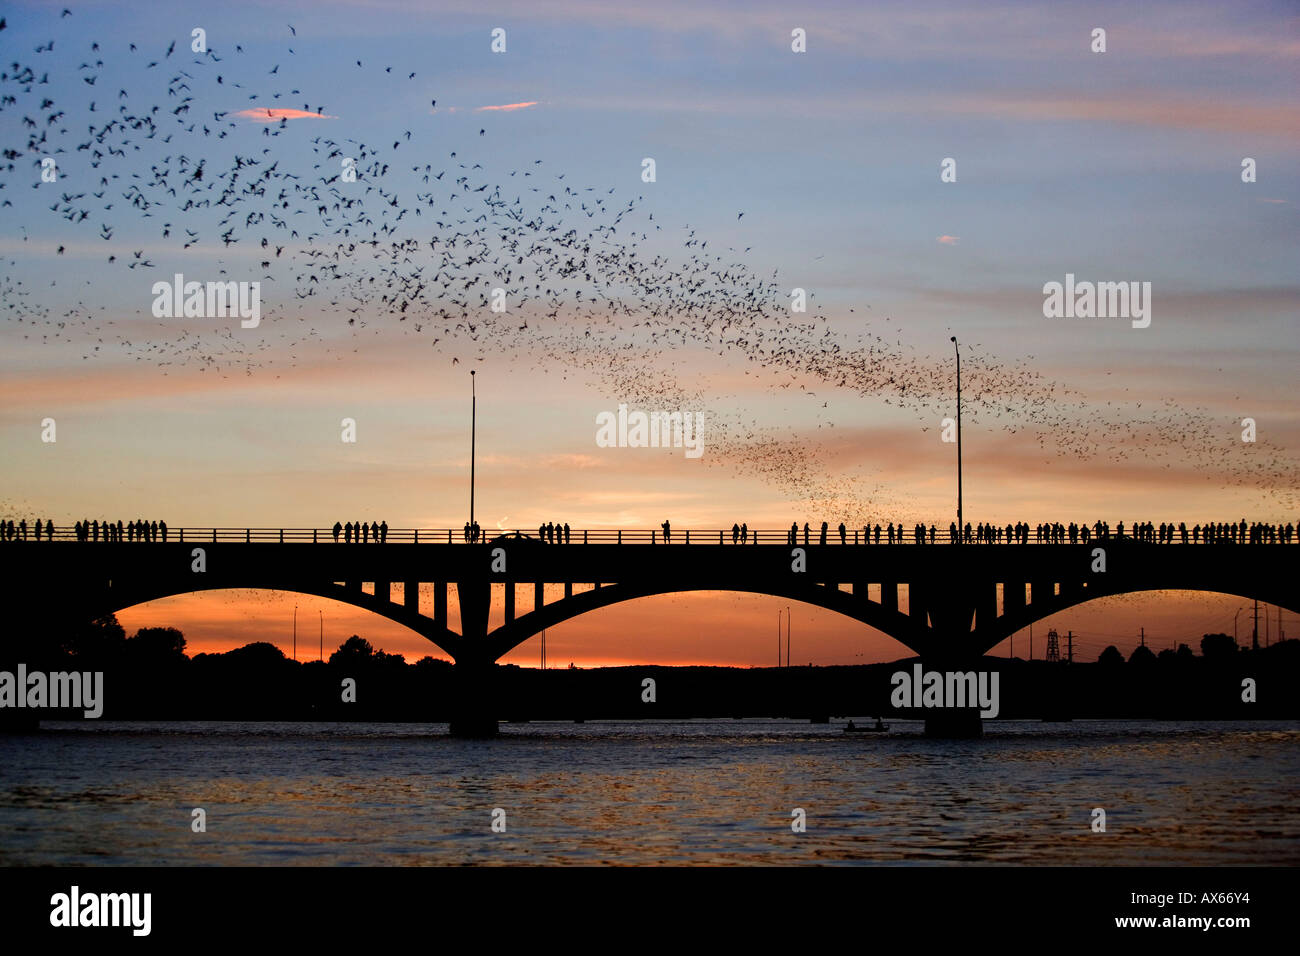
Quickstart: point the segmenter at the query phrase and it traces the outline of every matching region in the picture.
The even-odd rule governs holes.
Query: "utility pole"
[[[1140,642],[1142,647],[1145,648],[1145,639],[1144,626],[1140,628]]]
[[[1072,641],[1072,630],[1067,632],[1067,663],[1072,664],[1073,660]]]
[[[791,615],[790,608],[787,606],[786,613],[786,666],[790,667],[790,643]]]
[[[1254,616],[1252,640],[1252,649],[1256,651],[1259,649],[1258,640],[1258,623],[1259,613],[1258,600],[1254,600]]]
[[[293,658],[296,662],[296,617],[298,606],[295,604],[293,615]]]
[[[781,640],[782,636],[781,625],[783,611],[778,608],[778,669],[781,665]]]
[[[959,347],[956,339],[954,335],[949,339],[953,342],[956,356],[957,415],[956,423],[957,429],[958,486],[957,528],[960,540],[963,532],[962,453],[961,424],[960,385],[960,358]]]
[[[318,610],[320,617],[320,661],[323,662],[323,610]]]

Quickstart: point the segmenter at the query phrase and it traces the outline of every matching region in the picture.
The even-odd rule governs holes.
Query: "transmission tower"
[[[1046,660],[1049,662],[1060,662],[1059,640],[1058,633],[1054,628],[1048,631],[1047,642]]]

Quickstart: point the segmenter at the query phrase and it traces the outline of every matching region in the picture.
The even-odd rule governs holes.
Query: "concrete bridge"
[[[747,544],[731,544],[731,532],[673,530],[667,544],[661,531],[570,531],[568,544],[549,544],[517,531],[480,543],[465,543],[463,531],[390,531],[381,543],[337,544],[330,529],[169,529],[167,541],[78,541],[61,528],[52,540],[7,541],[0,547],[10,558],[4,580],[7,607],[29,609],[37,633],[106,615],[147,601],[194,591],[235,588],[272,589],[324,596],[375,612],[418,632],[455,659],[462,689],[451,731],[459,735],[491,735],[498,725],[491,685],[492,663],[546,628],[599,608],[656,594],[720,589],[770,595],[829,609],[886,633],[915,652],[932,669],[968,669],[991,648],[1029,624],[1081,603],[1108,595],[1164,589],[1223,592],[1300,612],[1300,546],[1289,544],[1156,544],[1112,536],[1074,544],[990,544],[963,543],[854,544],[852,539],[790,544],[789,531],[749,532]],[[926,727],[932,732],[978,733],[979,719],[972,711],[931,718]],[[448,594],[455,584],[460,621],[448,620]],[[493,601],[505,610],[503,624],[488,626]],[[563,586],[563,597],[545,602],[545,585]]]

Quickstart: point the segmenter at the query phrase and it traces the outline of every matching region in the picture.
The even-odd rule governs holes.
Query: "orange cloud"
[[[539,101],[530,101],[517,103],[501,105],[491,105],[479,107],[474,111],[512,111],[524,109],[537,105]]]
[[[937,237],[937,241],[942,244],[954,245],[959,241],[959,237],[947,235],[942,235]]]
[[[231,115],[252,121],[269,123],[284,120],[308,118],[327,119],[333,119],[339,117],[313,112],[287,108],[258,108],[238,111]]]

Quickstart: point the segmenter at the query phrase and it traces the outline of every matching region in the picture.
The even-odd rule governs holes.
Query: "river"
[[[44,722],[40,733],[0,735],[0,865],[156,864],[1004,864],[1195,865],[1300,863],[1300,723],[990,722],[980,740],[927,740],[917,722],[895,721],[886,735],[847,735],[832,726],[776,720],[503,724],[498,740],[451,740],[444,725],[389,724]],[[1093,808],[1105,809],[1106,832],[1092,832]],[[206,833],[192,831],[193,809],[206,813]],[[801,809],[807,830],[791,830]]]

